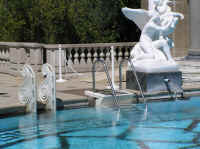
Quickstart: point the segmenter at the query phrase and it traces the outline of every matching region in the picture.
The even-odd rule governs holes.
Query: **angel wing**
[[[147,22],[149,21],[151,17],[149,15],[149,11],[142,9],[133,9],[125,7],[121,9],[123,10],[122,11],[125,16],[129,19],[131,20],[142,30]]]

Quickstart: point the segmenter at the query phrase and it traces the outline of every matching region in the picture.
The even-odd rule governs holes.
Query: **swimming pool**
[[[0,119],[0,148],[13,149],[32,149],[36,148],[43,149],[56,149],[60,148],[69,149],[191,149],[200,149],[200,97],[192,97],[191,100],[183,101],[154,102],[149,104],[148,114],[145,114],[144,105],[142,104],[122,107],[118,118],[118,113],[109,108],[100,108],[96,109],[92,108],[87,108],[68,110],[59,111],[55,114],[45,113],[38,116],[30,115],[12,117]]]

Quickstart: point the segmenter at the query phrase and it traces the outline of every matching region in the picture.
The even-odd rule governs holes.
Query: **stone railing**
[[[16,75],[16,76],[20,74],[19,71],[21,69],[24,64],[29,64],[33,66],[34,71],[39,71],[40,69],[41,64],[43,64],[43,53],[42,46],[41,44],[33,43],[27,43],[9,42],[0,42],[0,72],[3,73],[7,73],[12,75]]]
[[[47,62],[56,68],[56,72],[58,72],[58,55],[59,51],[58,44],[49,44],[29,43],[7,42],[0,42],[0,73],[6,73],[14,75],[18,75],[20,70],[25,63],[31,65],[36,72],[41,70],[41,65]],[[136,43],[130,42],[126,43],[106,43],[84,44],[61,44],[62,49],[61,54],[62,57],[61,62],[63,68],[68,68],[67,70],[70,71],[76,70],[78,72],[84,72],[91,71],[91,67],[93,62],[97,59],[104,59],[109,64],[111,60],[111,46],[114,46],[116,64],[118,64],[121,60],[130,55],[130,51],[135,44]],[[64,73],[66,70],[67,69],[62,69]]]
[[[67,65],[69,69],[67,70],[72,71],[70,67],[73,67],[76,71],[81,72],[91,71],[92,65],[93,62],[97,59],[104,59],[105,61],[109,63],[111,59],[111,51],[110,53],[111,46],[114,46],[115,55],[116,63],[117,63],[121,60],[126,57],[129,57],[130,53],[130,51],[135,44],[136,43],[98,43],[96,44],[63,44],[61,45],[62,49],[62,66]],[[46,61],[54,66],[58,66],[58,45],[45,45],[44,47],[46,51]]]

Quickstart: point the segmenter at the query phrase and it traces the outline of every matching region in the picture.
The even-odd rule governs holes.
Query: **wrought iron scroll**
[[[56,78],[55,76],[55,72],[53,68],[50,64],[44,64],[42,67],[42,72],[44,79],[40,85],[39,88],[39,100],[44,104],[46,104],[46,109],[49,110],[56,111],[56,95],[55,82]]]
[[[26,105],[27,107],[27,112],[36,112],[37,108],[37,97],[36,80],[35,74],[34,72],[30,65],[25,64],[23,68],[20,72],[24,79],[24,81],[22,85],[20,87],[18,93],[19,99],[21,103]]]

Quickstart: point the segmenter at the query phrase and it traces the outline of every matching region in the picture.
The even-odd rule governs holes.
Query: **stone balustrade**
[[[13,75],[19,75],[19,71],[24,64],[28,64],[32,66],[35,72],[41,71],[41,65],[45,63],[49,63],[56,68],[56,72],[58,72],[59,60],[58,61],[59,55],[59,51],[58,44],[47,44],[31,43],[9,42],[0,42],[0,73],[7,73]],[[91,67],[93,62],[97,59],[102,59],[106,61],[106,63],[110,63],[111,59],[111,46],[114,46],[115,61],[117,65],[121,60],[130,55],[130,51],[135,44],[136,43],[130,42],[125,43],[105,43],[83,44],[61,44],[61,65],[63,69],[63,73],[67,71],[72,72],[72,71],[83,72],[91,71]]]
[[[20,70],[24,64],[30,64],[33,68],[35,71],[39,71],[40,69],[41,64],[43,64],[43,46],[42,44],[32,43],[28,43],[10,42],[0,42],[0,72],[10,74],[16,76],[20,75],[19,70],[20,72]]]

